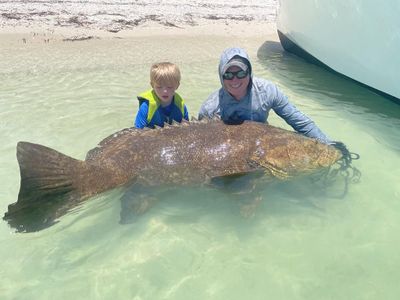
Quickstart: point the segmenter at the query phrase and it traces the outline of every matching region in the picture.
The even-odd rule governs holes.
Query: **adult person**
[[[294,130],[311,138],[315,138],[324,143],[329,144],[333,142],[321,131],[311,119],[297,109],[280,90],[277,86],[270,81],[253,76],[252,71],[252,67],[248,55],[244,49],[235,47],[224,50],[221,56],[219,66],[219,75],[222,87],[210,95],[202,105],[200,109],[198,118],[201,119],[207,117],[211,118],[215,115],[219,115],[224,122],[230,124],[237,124],[247,120],[251,120],[259,122],[266,122],[271,109],[288,123]]]

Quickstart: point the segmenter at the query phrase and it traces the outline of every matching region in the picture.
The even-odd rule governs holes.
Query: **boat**
[[[400,1],[392,0],[381,2],[369,0],[301,0],[279,0],[277,11],[277,30],[281,44],[285,50],[302,57],[311,62],[322,66],[351,79],[400,104],[400,84],[399,80],[400,74],[400,25],[399,21],[400,9]]]

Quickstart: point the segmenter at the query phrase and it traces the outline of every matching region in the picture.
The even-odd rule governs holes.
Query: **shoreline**
[[[232,38],[243,37],[251,37],[265,35],[276,35],[276,27],[275,23],[267,22],[258,22],[236,21],[237,22],[227,24],[222,22],[208,23],[193,26],[169,27],[154,23],[150,23],[133,29],[122,29],[116,33],[98,29],[75,27],[60,27],[54,26],[50,27],[38,26],[30,26],[28,27],[19,25],[15,26],[4,26],[0,28],[0,35],[4,36],[21,35],[27,36],[32,35],[36,35],[53,36],[57,39],[64,38],[83,37],[106,38],[123,38],[135,36],[141,37],[150,35],[155,36],[161,35],[164,36],[172,35],[185,36],[191,35],[218,36],[231,36]]]
[[[228,36],[234,39],[239,38],[267,36],[277,40],[276,26],[275,25],[277,0],[253,0],[243,5],[240,0],[216,0],[170,1],[166,3],[160,0],[145,0],[132,2],[121,0],[88,0],[84,3],[80,0],[59,1],[55,3],[49,0],[30,2],[22,0],[16,0],[11,2],[0,3],[0,42],[18,41],[29,42],[78,41],[94,39],[107,39],[152,36],[197,36]]]

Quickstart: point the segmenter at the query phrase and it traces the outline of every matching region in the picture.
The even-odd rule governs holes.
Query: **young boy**
[[[175,91],[179,88],[181,76],[179,68],[175,64],[168,62],[160,62],[152,65],[150,72],[150,82],[152,89],[140,94],[138,97],[139,103],[139,109],[135,121],[135,128],[141,128],[148,127],[153,129],[155,125],[163,127],[166,122],[170,124],[174,121],[181,122],[183,118],[189,121],[188,111],[183,99]]]

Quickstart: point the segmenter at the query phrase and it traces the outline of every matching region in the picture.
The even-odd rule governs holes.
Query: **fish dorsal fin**
[[[200,122],[208,123],[217,122],[221,122],[221,118],[218,114],[214,114],[210,117],[211,116],[207,116],[200,120]]]
[[[178,126],[181,124],[175,120],[172,120],[172,121],[171,125],[174,126]]]
[[[218,114],[212,114],[214,115],[210,118],[215,121],[220,121],[221,120],[221,116]]]
[[[214,114],[210,117],[211,116],[204,116],[200,119],[198,119],[194,117],[191,118],[191,122],[194,123],[205,123],[216,122],[220,122],[221,120],[220,116],[218,114]]]
[[[103,148],[112,143],[122,143],[127,140],[126,139],[135,135],[139,135],[143,133],[143,131],[144,130],[133,127],[129,128],[126,128],[112,134],[104,139],[94,148],[89,151],[86,156],[86,160],[95,160],[98,156],[102,154]]]
[[[190,124],[190,122],[188,120],[184,119],[183,119],[181,123],[181,126],[189,126]]]

